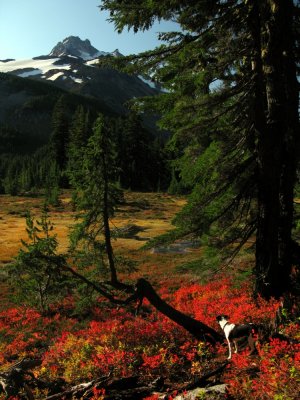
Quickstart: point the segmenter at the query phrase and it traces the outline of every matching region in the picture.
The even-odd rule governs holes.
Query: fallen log
[[[144,298],[147,298],[148,300],[156,309],[181,326],[194,336],[196,339],[208,342],[213,345],[224,340],[223,336],[218,333],[217,331],[205,324],[177,310],[163,300],[161,298],[157,293],[152,286],[147,280],[141,278],[137,281],[135,293],[129,297],[126,301],[128,303],[135,301],[139,301],[138,310],[141,306]]]
[[[89,382],[80,384],[77,385],[65,390],[62,392],[52,395],[48,396],[45,400],[56,400],[66,398],[73,398],[78,396],[82,398],[83,398],[84,394],[89,391],[95,387],[97,387],[99,383],[97,380],[94,380]]]
[[[45,400],[75,399],[87,399],[93,396],[95,388],[97,390],[103,389],[104,393],[104,400],[119,400],[134,399],[139,400],[149,395],[157,388],[158,382],[157,380],[148,385],[140,381],[139,376],[134,376],[126,378],[116,379],[112,379],[108,376],[85,383],[82,383],[71,387],[59,393],[46,397]]]
[[[13,397],[18,395],[21,390],[24,390],[29,400],[33,400],[34,398],[32,392],[30,388],[29,382],[35,379],[33,374],[28,370],[40,365],[43,362],[39,359],[32,359],[24,358],[10,367],[7,371],[0,373],[0,393],[4,392],[7,398]]]
[[[142,400],[143,398],[151,395],[159,390],[161,396],[167,396],[171,392],[166,392],[166,387],[161,377],[148,384],[140,380],[140,376],[134,376],[126,378],[116,379],[112,379],[108,376],[71,387],[61,392],[47,397],[45,400],[79,399],[88,399],[92,397],[95,389],[103,389],[103,400]],[[225,361],[220,365],[197,378],[191,382],[182,386],[175,388],[177,392],[184,392],[203,387],[208,387],[209,379],[215,376],[221,375],[229,363],[229,361]],[[212,386],[216,383],[211,381],[210,386]]]
[[[89,280],[69,266],[64,265],[64,270],[70,272],[72,275],[81,280],[91,287],[112,303],[119,306],[126,305],[134,301],[140,302],[136,310],[137,312],[142,304],[144,298],[147,298],[152,305],[159,311],[185,329],[197,339],[214,345],[218,342],[222,342],[224,338],[217,331],[203,323],[177,310],[163,300],[162,300],[153,287],[146,279],[142,278],[138,279],[134,290],[132,286],[123,284],[118,281],[115,286],[110,282],[111,285],[120,290],[134,293],[125,300],[118,299],[109,293],[101,286]]]
[[[226,361],[220,365],[216,368],[207,372],[201,376],[195,379],[195,380],[184,387],[184,390],[190,390],[195,388],[200,387],[203,385],[207,385],[208,381],[208,379],[214,376],[220,376],[228,365],[230,361]]]

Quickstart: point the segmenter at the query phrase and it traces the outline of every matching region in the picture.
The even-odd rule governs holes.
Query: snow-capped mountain
[[[49,54],[50,56],[59,57],[70,55],[81,58],[85,60],[89,60],[97,57],[109,54],[105,52],[101,52],[91,45],[90,41],[87,39],[83,41],[78,37],[74,36],[70,36],[57,44],[51,51]]]
[[[100,51],[93,47],[88,39],[83,41],[79,37],[75,36],[70,36],[65,39],[61,42],[60,42],[53,48],[49,54],[51,56],[57,57],[68,56],[72,56],[80,58],[84,60],[92,60],[98,57],[109,55],[118,56],[122,55],[117,48],[112,52],[108,52]]]
[[[109,68],[98,68],[98,57],[109,55],[120,56],[118,49],[111,53],[102,52],[93,47],[88,40],[84,40],[71,36],[56,45],[48,55],[44,55],[25,60],[16,60],[12,59],[0,60],[0,131],[4,129],[7,137],[34,138],[37,147],[47,142],[52,129],[52,116],[54,107],[59,98],[63,95],[68,105],[68,111],[71,116],[80,104],[94,114],[100,112],[106,115],[119,115],[128,112],[126,104],[130,99],[155,95],[160,92],[153,83],[141,76],[130,76]],[[143,119],[145,127],[154,133],[157,132],[155,125],[155,118],[144,114]]]
[[[118,56],[122,54],[117,50],[110,53],[101,51],[92,46],[88,39],[82,40],[78,37],[74,36],[70,36],[57,44],[48,55],[39,56],[32,59],[24,60],[6,60],[0,61],[0,73],[9,73],[24,78],[47,81],[59,87],[75,93],[93,97],[102,101],[118,113],[124,112],[124,105],[129,99],[156,94],[160,91],[152,82],[147,80],[140,76],[130,76],[116,71],[109,68],[97,68],[98,57],[109,55]]]

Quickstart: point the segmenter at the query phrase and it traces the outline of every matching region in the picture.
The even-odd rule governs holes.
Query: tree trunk
[[[143,298],[147,298],[149,301],[156,309],[176,323],[181,326],[199,340],[203,340],[208,342],[214,344],[219,341],[223,341],[223,336],[216,331],[212,328],[197,320],[188,316],[177,310],[171,306],[161,299],[152,286],[149,282],[142,278],[138,280],[136,287],[136,293],[135,298],[139,299],[142,303]]]
[[[147,298],[152,305],[160,312],[185,329],[199,340],[203,340],[213,344],[224,341],[224,337],[212,328],[203,323],[188,316],[174,308],[161,299],[152,286],[147,280],[140,278],[137,282],[134,293],[125,300],[118,299],[101,287],[93,283],[71,268],[66,265],[65,264],[64,269],[84,282],[111,302],[119,306],[128,304],[139,299],[139,307],[140,307],[144,298]],[[120,286],[124,285],[128,292],[129,290],[129,286],[119,282]]]
[[[281,22],[281,29],[285,28],[285,33],[283,39],[283,46],[282,50],[283,58],[282,67],[285,86],[285,98],[283,111],[286,123],[284,144],[283,149],[283,164],[281,182],[281,195],[280,199],[281,209],[281,219],[279,235],[280,239],[279,256],[282,265],[286,267],[290,280],[290,276],[294,253],[294,245],[291,235],[293,225],[294,209],[294,190],[296,179],[296,173],[299,160],[300,131],[299,120],[299,84],[297,78],[296,64],[294,54],[294,47],[295,39],[293,31],[293,2],[290,0],[283,2],[284,6],[282,9]]]
[[[107,174],[107,170],[108,166],[106,165],[105,154],[103,154],[103,164],[104,182],[103,205],[103,218],[104,228],[105,246],[109,264],[111,280],[112,285],[118,283],[117,273],[114,260],[113,250],[111,242],[111,233],[109,223],[109,216],[108,193],[108,186],[109,184]]]
[[[293,193],[296,171],[296,138],[298,134],[298,119],[295,115],[298,111],[298,105],[295,101],[296,76],[295,63],[292,52],[293,40],[291,29],[292,23],[292,0],[270,0],[267,4],[258,6],[260,11],[261,41],[262,79],[265,85],[266,107],[265,106],[266,126],[260,123],[258,137],[258,220],[256,244],[256,264],[255,268],[256,280],[256,293],[268,298],[272,296],[279,297],[289,289],[289,278],[291,267],[291,235],[293,216]],[[288,114],[293,114],[292,118]]]

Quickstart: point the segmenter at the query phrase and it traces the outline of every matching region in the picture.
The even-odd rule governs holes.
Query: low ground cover
[[[213,347],[203,341],[195,340],[189,333],[156,310],[146,300],[138,316],[133,305],[118,307],[99,297],[82,313],[78,313],[77,300],[71,293],[62,303],[52,305],[47,315],[43,315],[37,310],[21,304],[17,305],[9,304],[8,293],[2,291],[3,300],[0,312],[0,374],[22,358],[39,359],[41,363],[32,370],[34,378],[43,382],[60,382],[61,387],[66,387],[106,376],[124,378],[139,375],[148,383],[163,376],[169,391],[168,398],[175,398],[187,382],[195,380],[226,361],[228,349],[224,342]],[[231,316],[232,322],[252,322],[271,332],[281,302],[273,300],[253,299],[251,277],[246,280],[236,279],[237,271],[221,272],[215,275],[205,276],[205,280],[189,271],[182,271],[178,266],[199,258],[200,248],[179,254],[157,253],[147,250],[139,250],[143,237],[153,237],[157,231],[165,231],[171,227],[170,222],[172,216],[185,200],[160,195],[128,194],[127,202],[116,218],[115,225],[122,226],[131,224],[144,227],[137,238],[116,238],[116,249],[120,254],[129,256],[138,263],[138,270],[125,277],[133,281],[142,275],[152,282],[159,295],[175,308],[218,330],[216,316],[225,312]],[[300,391],[300,339],[299,320],[281,310],[282,319],[277,330],[277,337],[261,337],[258,341],[257,354],[250,356],[248,348],[234,356],[219,379],[227,384],[226,398],[239,399],[297,399]],[[72,222],[72,210],[65,197],[65,208],[53,212],[54,218],[61,219],[60,227]],[[52,393],[48,386],[43,389],[37,388],[32,381],[32,392],[35,399],[44,399]],[[99,388],[90,394],[90,398],[98,399],[105,398],[104,391]],[[1,209],[3,224],[11,206],[6,203],[6,208]],[[67,243],[64,233],[60,230],[63,246]],[[20,232],[23,226],[19,215]],[[15,399],[27,398],[20,394]],[[0,399],[5,398],[5,394],[0,394]],[[12,257],[14,253],[9,253],[8,258]]]

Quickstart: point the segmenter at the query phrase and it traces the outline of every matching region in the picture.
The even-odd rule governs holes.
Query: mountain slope
[[[27,153],[33,151],[48,141],[52,128],[51,124],[53,109],[60,96],[65,96],[70,116],[80,104],[94,113],[100,112],[106,115],[121,115],[127,112],[126,104],[130,99],[155,95],[159,92],[153,84],[141,77],[127,75],[111,69],[97,67],[98,57],[104,56],[108,54],[118,57],[121,53],[117,50],[111,53],[101,52],[91,45],[89,40],[82,41],[79,37],[70,36],[55,46],[48,55],[39,56],[28,60],[6,60],[0,61],[0,136],[1,142],[0,153]],[[144,115],[143,120],[147,129],[156,132],[155,121],[154,117]]]
[[[136,76],[129,76],[112,69],[106,68],[99,68],[96,66],[98,58],[109,54],[116,56],[120,55],[117,49],[111,53],[102,52],[93,47],[88,40],[83,41],[77,37],[71,36],[55,46],[48,55],[36,57],[32,59],[18,61],[14,60],[0,61],[0,72],[12,74],[21,77],[34,79],[42,81],[46,80],[50,82],[54,85],[69,91],[98,99],[105,102],[108,106],[118,113],[126,113],[126,102],[133,98],[155,95],[160,92],[152,83],[140,78]]]
[[[0,137],[2,138],[0,148],[0,153],[21,153],[34,151],[34,150],[47,142],[52,129],[52,116],[54,105],[63,94],[70,113],[74,112],[77,107],[81,105],[95,113],[100,112],[106,115],[115,115],[115,112],[106,104],[100,100],[69,92],[53,85],[47,81],[37,81],[30,79],[25,79],[9,74],[0,73]]]

